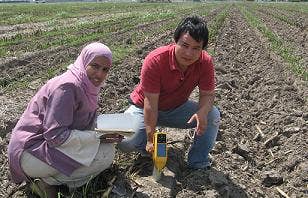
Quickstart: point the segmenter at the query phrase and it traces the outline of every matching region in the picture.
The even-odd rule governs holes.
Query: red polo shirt
[[[175,57],[175,43],[170,45],[164,46],[156,49],[147,55],[142,66],[141,73],[141,80],[130,96],[133,103],[141,108],[144,104],[144,92],[153,93],[159,93],[159,99],[158,110],[169,110],[178,107],[187,101],[191,93],[197,85],[202,90],[214,90],[215,86],[214,72],[214,68],[211,56],[206,51],[202,51],[199,59],[187,68],[185,72],[182,72],[177,65]]]

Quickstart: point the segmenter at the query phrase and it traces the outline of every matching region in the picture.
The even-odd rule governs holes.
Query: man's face
[[[198,42],[191,37],[189,33],[183,33],[176,44],[175,51],[176,60],[178,64],[182,69],[186,69],[187,67],[188,66],[192,64],[199,59],[200,55],[202,51],[203,41]]]
[[[93,84],[94,86],[99,87],[106,79],[108,71],[110,70],[111,64],[108,58],[100,56],[96,57],[87,65],[86,72],[89,79]]]

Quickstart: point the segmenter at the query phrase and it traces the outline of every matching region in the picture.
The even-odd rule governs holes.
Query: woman
[[[104,83],[112,63],[112,54],[109,48],[103,44],[99,43],[91,43],[84,48],[74,63],[70,65],[65,73],[50,80],[43,86],[31,100],[22,116],[13,130],[8,148],[8,154],[10,170],[13,182],[18,183],[36,178],[40,178],[39,186],[51,197],[56,197],[56,185],[66,184],[70,188],[81,186],[97,175],[102,171],[111,165],[115,154],[114,143],[122,140],[122,136],[116,135],[112,135],[106,139],[99,137],[95,132],[91,130],[95,127],[96,111],[98,107],[98,96],[100,89]]]

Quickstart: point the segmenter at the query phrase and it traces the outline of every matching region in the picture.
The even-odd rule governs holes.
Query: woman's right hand
[[[124,138],[125,137],[119,134],[103,134],[105,135],[101,135],[100,138],[101,141],[99,142],[104,143],[117,143],[121,142]]]

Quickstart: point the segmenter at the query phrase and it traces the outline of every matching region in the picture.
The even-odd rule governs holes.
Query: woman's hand
[[[119,134],[105,134],[100,136],[101,143],[117,143],[121,142],[124,138],[125,137]]]

